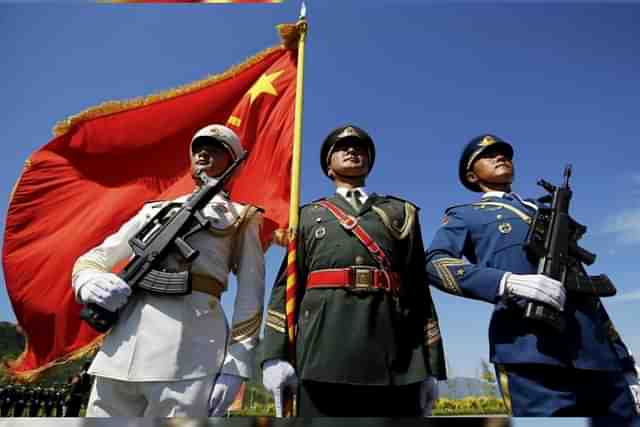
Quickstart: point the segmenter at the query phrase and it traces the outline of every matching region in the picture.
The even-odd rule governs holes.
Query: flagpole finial
[[[307,11],[306,5],[304,0],[301,1],[301,6],[300,11],[299,20],[303,20],[306,19]]]

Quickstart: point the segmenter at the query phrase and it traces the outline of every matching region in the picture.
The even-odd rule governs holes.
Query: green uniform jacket
[[[337,196],[327,199],[346,213],[358,217],[359,223],[378,244],[388,257],[393,271],[401,275],[401,289],[399,298],[379,289],[353,291],[345,288],[305,289],[306,277],[311,271],[360,265],[380,267],[364,246],[355,236],[343,228],[331,212],[314,202],[301,208],[297,252],[298,289],[297,310],[296,371],[300,379],[324,382],[360,385],[404,385],[422,381],[429,375],[441,380],[446,379],[443,347],[435,309],[426,280],[423,244],[416,207],[403,200],[371,194],[358,213],[343,197]],[[286,256],[271,295],[263,343],[263,360],[288,358],[285,312]]]

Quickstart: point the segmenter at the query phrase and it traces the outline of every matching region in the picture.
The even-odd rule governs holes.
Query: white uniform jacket
[[[127,381],[168,381],[199,378],[220,372],[249,378],[254,364],[254,351],[262,318],[264,291],[264,256],[259,237],[262,217],[257,208],[233,202],[223,195],[217,194],[203,210],[203,214],[211,220],[213,228],[202,230],[187,238],[187,242],[200,251],[191,268],[192,274],[215,280],[226,290],[229,271],[234,271],[238,283],[231,332],[219,300],[205,293],[195,291],[185,296],[154,295],[142,290],[134,290],[127,304],[120,312],[119,320],[106,337],[89,371],[93,375]],[[101,244],[79,257],[74,266],[73,278],[81,271],[88,270],[110,272],[116,264],[131,257],[133,253],[128,241],[163,206],[164,202],[152,202],[147,204],[131,219]],[[79,288],[73,279],[74,291],[77,299]],[[189,195],[185,195],[174,201],[184,201]]]

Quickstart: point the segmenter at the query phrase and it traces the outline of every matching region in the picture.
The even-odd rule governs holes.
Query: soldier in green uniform
[[[263,344],[263,381],[266,388],[278,395],[286,387],[296,388],[298,415],[306,416],[427,416],[437,395],[437,380],[446,379],[443,348],[436,313],[426,281],[422,240],[417,207],[402,199],[370,193],[363,187],[375,160],[375,147],[369,135],[358,127],[350,125],[337,128],[329,134],[322,145],[320,157],[322,169],[336,186],[336,195],[303,206],[300,215],[296,265],[298,274],[296,355],[293,366],[288,360],[285,302],[287,260],[286,256],[271,295]]]

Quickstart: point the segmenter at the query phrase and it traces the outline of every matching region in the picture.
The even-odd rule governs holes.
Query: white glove
[[[420,392],[420,399],[421,405],[423,412],[423,416],[430,416],[435,402],[439,397],[438,383],[435,377],[429,377],[422,382]]]
[[[564,288],[560,282],[551,278],[541,274],[523,275],[507,273],[504,289],[502,289],[502,293],[506,292],[508,294],[514,295],[541,302],[549,305],[559,311],[563,310],[566,297]]]
[[[79,299],[84,303],[94,303],[110,311],[114,312],[125,305],[131,292],[131,288],[119,277],[112,273],[103,272],[83,271],[78,274],[74,280],[74,284],[78,292]]]
[[[263,376],[263,384],[266,389],[272,392],[275,403],[276,417],[282,417],[283,408],[282,397],[282,393],[285,388],[290,387],[294,393],[298,382],[298,380],[294,368],[290,363],[284,360],[276,359],[264,361],[262,374]]]
[[[286,387],[296,388],[298,380],[293,367],[290,363],[284,360],[276,359],[272,359],[264,362],[263,365],[263,384],[266,389],[273,392],[275,390],[281,390]]]
[[[635,372],[633,371],[625,373],[625,378],[629,386],[633,401],[635,405],[635,410],[636,414],[640,415],[640,368],[636,364],[635,368]]]
[[[222,373],[217,376],[213,384],[209,400],[209,416],[218,417],[225,416],[228,409],[235,399],[240,389],[243,380],[242,377],[235,375]]]

